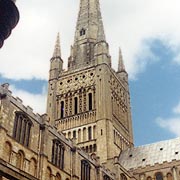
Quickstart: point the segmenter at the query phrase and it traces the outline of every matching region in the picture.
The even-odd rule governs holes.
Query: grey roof
[[[161,164],[166,161],[169,162],[173,161],[174,160],[180,160],[180,138],[175,138],[177,139],[165,140],[167,141],[162,141],[155,143],[147,145],[131,148],[128,149],[122,152],[119,157],[119,160],[122,166],[126,168],[127,170],[132,169],[136,169],[139,167],[144,167],[148,165],[152,166],[157,163]]]

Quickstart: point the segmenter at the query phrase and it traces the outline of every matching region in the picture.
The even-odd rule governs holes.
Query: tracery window
[[[155,174],[155,180],[163,180],[163,176],[161,172],[159,172]]]
[[[81,163],[81,180],[90,180],[90,169],[91,169],[90,165],[86,160],[82,160]]]
[[[15,117],[14,124],[13,137],[20,143],[27,147],[29,146],[30,133],[32,125],[32,123],[28,117],[24,113],[20,112],[16,112]]]
[[[64,146],[60,141],[55,139],[54,141],[53,139],[52,154],[52,162],[53,164],[61,169],[65,168],[64,167],[64,150],[65,150]]]

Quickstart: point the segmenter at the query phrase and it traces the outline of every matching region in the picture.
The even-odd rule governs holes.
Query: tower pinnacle
[[[118,72],[126,71],[125,68],[125,67],[122,54],[121,48],[119,48],[119,57],[118,68]]]
[[[56,42],[53,55],[53,58],[60,57],[61,57],[61,52],[60,41],[60,37],[58,32]]]

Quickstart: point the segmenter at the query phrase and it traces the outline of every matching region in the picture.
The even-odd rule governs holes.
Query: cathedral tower
[[[109,54],[109,47],[106,41],[100,9],[99,0],[80,0],[80,9],[76,27],[74,43],[71,47],[71,53],[68,62],[68,71],[62,71],[62,61],[60,53],[60,48],[58,39],[55,48],[55,52],[51,61],[47,110],[50,123],[56,127],[58,131],[62,132],[67,138],[74,139],[79,147],[88,153],[93,154],[93,153],[100,157],[100,161],[104,163],[114,158],[114,156],[118,156],[120,152],[128,147],[133,146],[133,139],[130,104],[130,99],[128,83],[128,75],[124,66],[122,57],[120,52],[118,73],[111,68],[111,58]]]

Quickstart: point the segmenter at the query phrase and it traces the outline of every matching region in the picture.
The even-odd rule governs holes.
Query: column
[[[172,169],[173,173],[173,179],[175,180],[179,180],[177,178],[177,174],[176,169],[178,169],[174,166]]]

